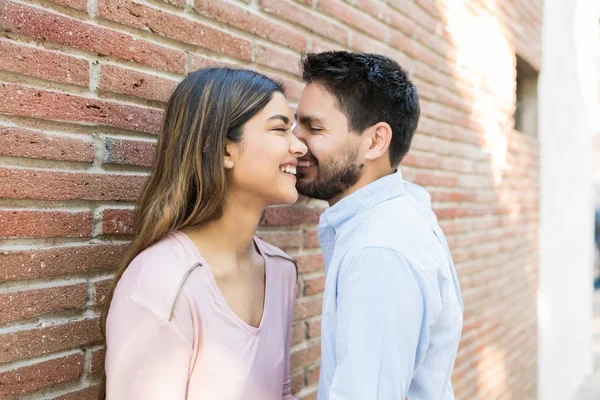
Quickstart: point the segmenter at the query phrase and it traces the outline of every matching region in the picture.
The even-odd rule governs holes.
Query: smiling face
[[[229,169],[228,180],[228,192],[251,202],[257,201],[265,206],[280,204],[290,204],[295,202],[299,196],[295,187],[296,177],[297,159],[305,154],[307,150],[306,146],[294,136],[291,130],[292,116],[286,98],[279,92],[275,92],[271,100],[263,109],[244,124],[242,130],[242,140],[238,143],[228,142],[226,146],[227,152],[225,159],[225,167]]]
[[[360,160],[360,135],[350,131],[347,117],[339,108],[335,99],[325,88],[317,83],[310,83],[304,90],[297,111],[297,118],[298,124],[294,130],[294,135],[308,146],[308,153],[299,160],[297,189],[302,194],[313,198],[330,201],[341,196],[359,180],[363,166]]]

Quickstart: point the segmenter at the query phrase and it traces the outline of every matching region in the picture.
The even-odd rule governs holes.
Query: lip
[[[285,173],[284,174],[290,177],[295,181],[297,180],[297,179],[296,175]]]
[[[285,162],[287,163],[280,164],[280,167],[289,166],[287,165],[297,167],[298,165],[298,160],[292,160],[294,161]]]

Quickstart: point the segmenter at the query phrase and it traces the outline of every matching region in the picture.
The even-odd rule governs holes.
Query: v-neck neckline
[[[266,318],[269,304],[268,295],[270,286],[269,267],[268,257],[264,252],[256,237],[253,238],[253,242],[260,255],[264,261],[264,276],[265,283],[263,305],[261,319],[257,327],[251,325],[242,319],[230,306],[220,290],[216,280],[209,265],[203,257],[198,248],[191,238],[186,233],[179,231],[174,232],[183,239],[188,244],[192,247],[195,254],[209,277],[210,285],[217,299],[226,310],[227,312],[234,321],[243,328],[253,334],[260,332]]]

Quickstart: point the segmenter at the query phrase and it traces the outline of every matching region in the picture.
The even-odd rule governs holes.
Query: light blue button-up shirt
[[[319,400],[410,400],[454,400],[450,379],[462,327],[463,305],[455,270],[445,238],[433,213],[429,194],[419,186],[403,181],[401,172],[397,171],[366,186],[341,200],[321,215],[318,234],[325,262],[326,278],[323,302],[321,347],[322,353],[318,394]]]

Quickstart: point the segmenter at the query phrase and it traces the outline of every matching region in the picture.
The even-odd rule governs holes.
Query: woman
[[[280,250],[255,238],[255,232],[265,209],[268,205],[294,203],[297,199],[295,168],[298,160],[308,149],[291,132],[292,116],[281,85],[256,72],[223,68],[209,68],[190,74],[175,90],[166,107],[161,134],[157,146],[155,168],[137,204],[135,235],[106,307],[104,317],[107,349],[105,363],[107,400],[161,399],[240,400],[294,399],[290,393],[289,362],[290,335],[297,276],[294,261]]]

